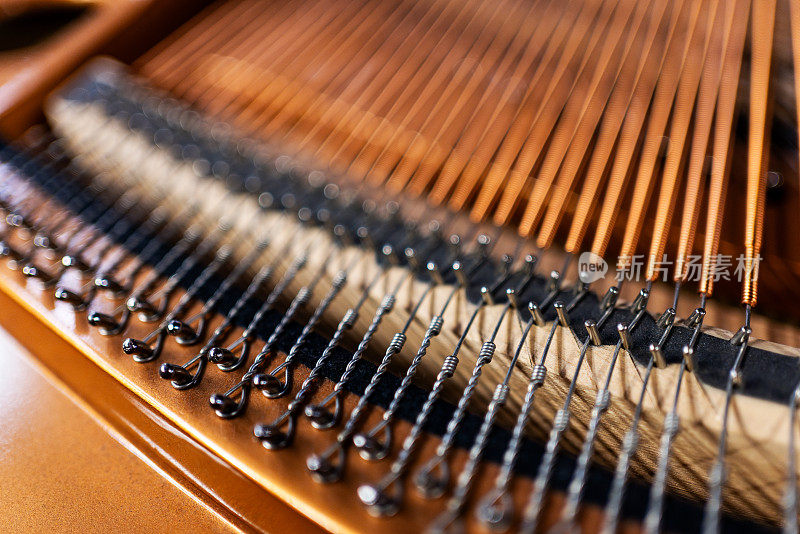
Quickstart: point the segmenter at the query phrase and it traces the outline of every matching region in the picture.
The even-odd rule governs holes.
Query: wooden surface
[[[127,443],[108,432],[103,423],[70,399],[70,394],[35,364],[5,331],[0,331],[0,400],[5,408],[0,427],[0,481],[4,489],[0,526],[4,532],[34,532],[104,531],[118,524],[139,532],[158,532],[163,526],[161,517],[164,510],[180,511],[175,518],[174,532],[189,532],[196,528],[210,532],[235,532],[233,525],[196,500],[127,449]],[[120,500],[121,494],[130,496]]]
[[[4,409],[0,417],[0,483],[4,488],[0,513],[0,528],[5,532],[105,532],[116,529],[141,532],[264,532],[277,533],[291,531],[299,534],[319,532],[323,530],[210,453],[90,361],[8,295],[0,291],[0,379],[0,400]]]
[[[2,0],[0,4],[0,19],[39,9],[56,6],[75,5],[88,6],[84,14],[45,39],[33,45],[14,50],[0,51],[0,135],[14,139],[41,117],[42,103],[48,93],[68,75],[91,56],[102,52],[114,54],[122,58],[132,58],[143,51],[209,1],[181,0],[32,0]]]

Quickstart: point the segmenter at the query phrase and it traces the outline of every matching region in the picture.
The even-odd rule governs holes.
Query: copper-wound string
[[[431,192],[430,198],[435,202],[446,202],[454,209],[458,209],[464,205],[476,187],[481,184],[481,176],[485,170],[490,173],[483,181],[485,187],[495,187],[487,184],[497,181],[491,173],[494,168],[508,168],[512,162],[504,161],[511,158],[524,141],[526,133],[539,105],[544,101],[549,84],[564,77],[563,73],[569,65],[578,65],[582,56],[580,52],[594,46],[613,11],[613,3],[608,7],[607,2],[581,4],[580,12],[562,18],[553,35],[548,41],[545,53],[529,83],[528,88],[519,104],[509,110],[504,121],[495,118],[480,135],[474,151],[460,151],[457,145],[441,170],[440,175]],[[574,30],[585,29],[594,25],[598,33]],[[495,156],[491,167],[486,169],[494,154]]]
[[[618,37],[630,15],[631,2],[624,1],[619,5],[601,11],[592,32],[574,32],[583,39],[569,39],[573,47],[560,57],[554,70],[542,78],[543,83],[536,88],[544,91],[529,94],[532,98],[523,111],[517,116],[497,152],[482,183],[476,183],[480,175],[476,172],[456,189],[448,204],[455,209],[461,209],[474,194],[478,195],[471,212],[472,220],[481,220],[483,213],[483,206],[492,203],[502,188],[506,191],[521,191],[523,178],[514,179],[509,173],[517,157],[524,155],[526,161],[536,161],[574,87],[587,67],[591,71],[593,54],[599,53],[597,48],[604,39],[614,39],[614,28]]]
[[[672,41],[668,50],[666,60],[662,66],[651,108],[635,181],[620,254],[620,258],[630,258],[638,248],[639,235],[645,222],[645,215],[655,183],[656,171],[664,146],[666,129],[671,113],[680,76],[690,41],[689,37],[696,24],[699,11],[696,6],[690,12],[689,23],[679,25],[682,30],[678,39]],[[688,12],[682,9],[684,15]]]
[[[764,209],[766,197],[766,166],[768,156],[769,102],[769,87],[776,5],[776,0],[763,0],[752,3],[751,73],[750,80],[750,110],[748,152],[747,188],[744,250],[745,270],[743,284],[742,304],[755,306],[757,298],[758,264],[758,257],[761,251]]]
[[[719,245],[729,173],[729,159],[740,72],[742,54],[746,37],[747,24],[743,22],[748,19],[750,0],[739,0],[726,8],[734,10],[733,18],[735,22],[731,27],[722,67],[721,78],[716,110],[709,194],[703,257],[703,265],[700,283],[700,291],[709,295],[713,292]]]
[[[669,130],[670,140],[667,148],[650,249],[646,276],[648,280],[656,280],[656,263],[662,261],[668,238],[675,204],[678,194],[685,149],[701,74],[711,32],[707,21],[712,21],[719,2],[715,0],[701,5],[700,18],[695,26],[675,100],[674,110]]]
[[[640,55],[629,53],[622,67],[598,127],[593,127],[592,123],[587,121],[583,124],[584,131],[576,133],[576,138],[559,171],[559,175],[553,188],[551,197],[546,207],[547,210],[537,237],[537,245],[544,249],[550,246],[567,207],[566,204],[575,187],[585,159],[589,157],[590,144],[595,140],[585,171],[585,184],[593,180],[595,190],[604,173],[628,106],[639,87],[642,74],[646,68],[651,69],[663,60],[664,42],[654,39],[647,52]],[[520,226],[520,233],[529,233],[533,228],[533,217],[528,228],[524,219]],[[567,247],[570,253],[578,252],[575,246]],[[577,211],[573,217],[574,221],[578,216]]]
[[[687,263],[693,250],[704,190],[704,182],[710,169],[707,153],[713,124],[714,113],[720,81],[722,60],[731,28],[734,22],[732,9],[728,8],[728,2],[718,2],[716,13],[709,29],[712,34],[704,62],[694,115],[694,122],[685,178],[684,202],[673,275],[676,281],[685,281],[687,274]]]
[[[516,225],[521,235],[535,236],[541,249],[556,241],[563,216],[571,215],[565,249],[576,254],[591,227],[591,251],[604,256],[622,213],[625,227],[619,254],[624,257],[637,252],[653,190],[659,192],[649,250],[647,275],[651,280],[669,242],[678,239],[674,278],[684,277],[701,210],[706,212],[702,290],[710,293],[724,207],[736,94],[745,33],[738,22],[749,5],[688,0],[678,5],[660,1],[605,0],[568,4],[547,0],[493,4],[431,0],[424,3],[353,1],[333,9],[333,2],[316,0],[311,9],[298,10],[296,3],[260,2],[224,3],[203,13],[136,63],[156,83],[212,114],[228,118],[241,128],[301,157],[319,161],[359,182],[383,183],[471,213],[473,220]],[[755,302],[753,264],[761,245],[764,181],[754,181],[755,164],[767,146],[768,84],[754,83],[750,94],[752,118],[745,255],[750,261],[742,300]],[[753,47],[753,79],[768,82],[771,43]],[[710,195],[704,200],[702,185],[710,134],[714,131]],[[671,224],[685,170],[686,186],[679,236]],[[775,11],[771,4],[757,7],[770,34]],[[662,154],[665,136],[672,138]]]
[[[520,233],[526,235],[537,224],[548,197],[557,173],[566,155],[581,144],[581,140],[594,131],[628,55],[636,48],[638,55],[651,44],[663,12],[660,8],[664,3],[656,2],[648,6],[642,3],[626,23],[622,32],[611,29],[611,35],[619,35],[618,40],[608,39],[603,42],[593,71],[589,68],[583,72],[575,92],[569,98],[549,141],[549,149],[542,154],[543,160],[539,168],[527,202],[527,207],[520,223]],[[496,224],[504,224],[512,214],[517,203],[512,189],[505,189],[492,218]],[[535,164],[535,160],[527,155],[524,149],[511,172],[510,182],[518,176],[520,183],[525,183]],[[647,13],[652,13],[651,17],[646,17]]]

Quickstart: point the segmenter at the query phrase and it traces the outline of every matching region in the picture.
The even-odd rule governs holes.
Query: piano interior
[[[5,408],[0,429],[1,524],[9,531],[466,532],[798,532],[797,408],[800,401],[800,242],[792,232],[799,222],[800,4],[789,0],[240,0],[16,0],[0,3],[0,335],[0,398]]]

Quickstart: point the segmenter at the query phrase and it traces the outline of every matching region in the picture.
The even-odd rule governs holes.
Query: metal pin
[[[663,353],[663,348],[670,336],[673,330],[674,321],[675,317],[680,285],[676,283],[675,296],[673,306],[662,313],[657,322],[658,327],[665,330],[660,337],[659,341],[655,344],[650,344],[649,351],[657,368],[665,368],[667,363]]]
[[[438,286],[439,285],[444,284],[444,280],[435,262],[427,262],[426,268],[428,272]],[[460,263],[459,266],[460,269]]]
[[[520,309],[519,303],[515,292],[512,288],[506,289],[506,297],[508,301],[511,305],[513,309]],[[491,294],[491,292],[488,293]],[[538,312],[538,308],[537,309]]]
[[[480,288],[481,296],[482,300],[485,305],[494,305],[494,300],[491,293],[488,288],[484,286]]]
[[[658,345],[650,343],[649,347],[649,351],[653,360],[655,364],[658,368],[665,368],[667,365],[667,363],[663,353],[662,348]]]
[[[451,270],[456,277],[459,285],[466,288],[469,284],[469,280],[464,272],[463,267],[460,262],[457,261],[452,264]]]
[[[539,307],[535,302],[531,301],[528,306],[528,309],[537,327],[543,327],[545,324],[545,320]],[[562,309],[561,313],[564,313]],[[517,308],[517,306],[514,307]]]
[[[649,293],[647,289],[641,289],[637,296],[630,307],[630,311],[635,314],[642,310],[646,305],[649,297]]]
[[[696,325],[701,324],[705,316],[705,309],[701,307],[695,309],[686,321],[686,325],[690,328],[696,327]]]
[[[746,326],[743,326],[731,337],[730,342],[731,345],[739,346],[743,344],[746,339],[748,339],[751,334],[750,328]]]
[[[668,309],[658,318],[657,325],[659,328],[666,329],[673,325],[676,314],[675,308],[673,307]]]
[[[554,302],[554,308],[557,314],[560,323],[562,327],[569,328],[569,319],[566,313],[564,305],[562,302]]]
[[[480,234],[477,238],[477,242],[479,249],[479,254],[483,257],[487,257],[490,251],[490,247],[492,246],[492,241],[491,237],[485,234]]]
[[[420,266],[419,262],[416,257],[416,254],[413,249],[409,247],[404,250],[404,254],[407,261],[413,270],[416,271],[420,270]]]
[[[611,286],[606,292],[603,297],[601,301],[600,308],[604,311],[613,308],[616,304],[619,297],[619,287],[615,286]]]
[[[602,343],[595,321],[591,320],[586,320],[584,323],[585,328],[587,331],[592,344],[599,347]]]
[[[550,277],[546,286],[547,295],[543,301],[539,305],[542,309],[546,309],[557,297],[561,289],[561,274],[556,270],[550,272]]]
[[[631,343],[628,325],[620,324],[617,325],[619,337],[623,347],[626,351],[630,351]]]
[[[560,285],[561,277],[560,273],[554,270],[550,272],[550,277],[547,284],[546,289],[547,293],[551,293],[558,290]]]

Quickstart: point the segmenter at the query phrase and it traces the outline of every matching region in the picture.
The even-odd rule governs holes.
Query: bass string
[[[209,31],[216,26],[218,34],[230,18],[245,9],[251,8],[257,4],[257,0],[239,2],[224,2],[211,5],[186,24],[174,32],[136,60],[135,65],[145,74],[152,79],[159,79],[167,73],[173,72],[204,44],[209,44]],[[175,54],[180,50],[182,54]]]
[[[487,71],[492,72],[490,71],[494,69],[489,70],[491,69],[483,69],[485,73]],[[489,65],[492,63],[488,63]],[[446,103],[446,100],[445,101]]]
[[[620,100],[609,105],[607,116],[604,120],[591,156],[580,193],[576,201],[568,236],[565,242],[565,250],[570,253],[578,253],[580,247],[593,219],[592,215],[597,204],[595,197],[608,176],[617,176],[617,181],[621,180],[618,172],[607,174],[605,170],[614,154],[616,144],[621,145],[615,150],[619,154],[626,154],[625,141],[633,138],[627,132],[635,127],[636,121],[628,117],[637,117],[637,111],[649,101],[656,79],[656,69],[645,68],[645,64],[641,64],[638,71],[635,90],[628,101]],[[539,237],[539,243],[551,244],[565,206],[564,193],[557,190],[554,202],[549,206],[544,225]],[[614,156],[614,161],[622,161],[621,156]],[[616,91],[615,95],[622,96],[622,91]],[[609,185],[608,190],[617,189]],[[620,167],[615,162],[615,170]]]
[[[700,208],[705,190],[704,183],[710,170],[710,162],[707,156],[721,74],[721,66],[727,41],[733,21],[733,10],[727,7],[729,3],[719,2],[711,29],[713,33],[710,39],[709,48],[705,58],[694,116],[694,122],[687,167],[683,210],[681,219],[674,273],[674,280],[685,281],[687,276],[687,263],[692,252],[700,213]]]
[[[415,27],[415,33],[410,34],[407,40],[412,43],[414,42],[415,36],[419,36],[424,44],[426,42],[425,35],[431,33],[430,29],[423,23],[417,23]],[[408,63],[408,49],[404,50],[401,49],[402,54],[398,55],[398,60],[405,68],[399,72],[406,73],[403,75],[409,76],[414,74],[413,69],[404,66]],[[350,134],[350,136],[354,136],[357,140],[359,135],[364,135],[368,133],[364,129],[364,120],[361,120]],[[363,62],[360,57],[356,56],[349,64],[353,70],[353,76],[347,76],[352,80],[358,81],[358,77],[354,76],[359,65]],[[386,93],[386,95],[382,101],[377,103],[382,106],[389,102],[395,101],[399,100],[397,94]],[[428,13],[434,21],[439,20],[439,25],[441,26],[442,13],[441,10],[432,10]],[[401,76],[398,80],[398,84],[393,88],[398,89],[404,87],[404,82],[408,82],[411,80],[403,80]],[[279,126],[269,126],[279,132],[282,130]],[[443,7],[448,9],[452,9],[452,3],[449,3]],[[423,53],[427,50],[428,52],[432,49],[430,48],[422,48]],[[297,106],[302,110],[306,107],[304,106]],[[348,158],[352,162],[353,154]],[[313,116],[309,122],[314,122],[314,117]],[[381,34],[383,31],[377,31],[376,34]],[[338,67],[342,67],[340,59],[340,64],[337,64]],[[321,90],[320,94],[325,94],[325,92]],[[369,94],[369,91],[365,91],[365,94]],[[401,112],[407,110],[401,109]],[[347,135],[346,129],[344,134]],[[455,28],[459,28],[457,24]],[[350,84],[354,86],[358,84]],[[338,128],[334,127],[334,131]],[[464,14],[468,13],[466,10]]]
[[[363,42],[376,33],[381,34],[385,32],[384,25],[388,21],[390,25],[397,12],[387,13],[379,10],[366,13],[364,23],[359,23],[355,20],[344,20],[344,25],[329,42],[313,43],[309,47],[316,52],[306,66],[302,61],[280,72],[280,76],[287,76],[287,83],[282,87],[278,86],[278,95],[275,99],[265,98],[260,103],[263,107],[256,122],[257,128],[271,139],[278,141],[284,139],[293,125],[317,121],[314,112],[319,106],[319,100],[330,93],[336,94],[336,86],[341,83],[342,78],[353,77],[352,66],[348,66],[346,59],[352,55],[358,38]],[[359,62],[370,62],[370,55],[360,56],[371,53],[368,45],[363,49],[355,52]],[[330,62],[321,59],[330,56]],[[265,72],[269,72],[269,66],[264,66]],[[365,27],[369,33],[362,33]]]
[[[398,33],[394,38],[379,44],[377,48],[377,57],[387,57],[370,80],[362,74],[356,75],[359,69],[359,58],[353,57],[349,65],[354,72],[340,97],[333,101],[336,105],[330,107],[323,124],[326,131],[321,133],[318,143],[313,138],[319,128],[312,126],[298,145],[301,151],[307,151],[313,157],[328,161],[330,166],[338,172],[346,172],[363,150],[363,165],[368,165],[369,155],[385,145],[387,137],[395,136],[402,129],[386,109],[403,109],[403,88],[412,85],[416,74],[411,56],[416,49],[421,53],[429,53],[433,48],[430,41],[438,28],[445,34],[447,29],[442,26],[447,12],[453,8],[452,3],[448,2],[436,8],[430,6],[420,14],[411,11],[403,18],[410,27],[407,31]],[[355,105],[345,103],[350,99],[354,99]],[[468,10],[461,14],[469,19]],[[395,78],[400,83],[394,84]]]
[[[599,158],[592,161],[595,167],[594,172],[602,173],[596,166],[606,166],[614,138],[619,130],[625,107],[630,100],[635,86],[633,82],[639,80],[639,74],[646,64],[655,61],[663,61],[665,39],[674,27],[674,8],[672,17],[664,20],[663,5],[656,8],[662,13],[661,25],[669,22],[670,31],[654,33],[661,28],[658,24],[650,24],[645,33],[640,35],[633,49],[627,49],[625,60],[614,79],[604,85],[603,92],[596,95],[600,102],[605,101],[604,105],[586,103],[587,119],[581,122],[580,129],[575,133],[560,169],[552,169],[558,172],[558,177],[552,192],[542,190],[538,192],[534,190],[520,224],[520,233],[531,234],[546,210],[546,218],[538,232],[537,243],[540,247],[549,247],[552,243],[558,223],[565,208],[564,204],[576,178],[580,167],[601,120],[603,121],[598,134]],[[647,52],[638,55],[634,52],[639,49]],[[545,193],[552,198],[548,203]]]
[[[349,146],[351,140],[362,143],[368,132],[363,131],[363,125],[374,117],[367,112],[368,104],[380,98],[391,98],[385,91],[393,77],[402,69],[415,42],[418,47],[425,42],[425,28],[428,20],[435,22],[441,18],[442,12],[432,6],[413,5],[397,14],[399,21],[387,19],[380,31],[361,44],[362,49],[369,50],[376,66],[376,71],[371,79],[359,72],[359,58],[351,56],[347,62],[343,64],[336,82],[341,88],[335,100],[326,96],[326,92],[321,91],[313,102],[313,115],[309,118],[307,131],[303,131],[300,119],[287,131],[285,137],[289,140],[293,134],[296,140],[291,143],[302,151],[306,151],[316,158],[338,161],[352,160],[354,155],[339,158],[338,153],[341,147]],[[408,31],[402,32],[391,39],[382,39],[383,27],[388,31],[393,27],[411,25]],[[391,133],[391,126],[388,122],[378,125],[382,135]],[[309,114],[308,110],[303,110],[302,118]],[[347,101],[352,101],[352,105],[346,105]]]
[[[466,76],[461,92],[459,84],[451,83],[447,92],[440,100],[444,105],[440,106],[441,112],[446,114],[441,120],[441,127],[428,145],[424,154],[419,154],[412,143],[412,149],[402,155],[402,159],[392,171],[387,183],[388,187],[398,190],[406,188],[415,191],[417,196],[423,193],[435,171],[443,163],[447,153],[442,147],[453,146],[465,132],[468,124],[474,121],[486,122],[486,105],[489,95],[497,94],[503,84],[519,78],[510,69],[516,70],[530,67],[530,62],[520,55],[536,51],[530,46],[542,19],[530,16],[540,10],[551,10],[555,3],[539,0],[527,6],[520,4],[521,9],[511,14],[509,20],[518,30],[511,31],[512,39],[508,42],[493,35],[485,56],[494,58],[497,67],[483,71],[483,77],[472,75],[479,72],[472,62],[462,62],[456,74],[460,77]],[[471,113],[462,113],[463,109],[473,109]],[[430,121],[435,119],[431,114]]]
[[[649,254],[646,279],[655,281],[657,277],[657,262],[661,262],[666,247],[679,188],[681,181],[685,149],[702,72],[703,60],[706,56],[713,28],[708,25],[714,21],[714,13],[719,9],[719,2],[715,0],[702,6],[698,13],[701,17],[697,20],[683,68],[685,73],[681,77],[675,100],[674,111],[670,128],[670,138],[665,160],[661,186],[657,203],[655,221]]]
[[[701,211],[705,211],[700,292],[713,293],[727,186],[746,30],[733,22],[749,18],[749,4],[687,1],[686,9],[656,1],[642,3],[605,1],[564,7],[548,0],[459,5],[441,0],[423,3],[350,2],[334,10],[325,1],[303,11],[290,4],[248,2],[207,12],[137,62],[143,73],[174,94],[215,115],[226,116],[276,145],[323,162],[360,183],[384,184],[469,213],[473,220],[516,225],[521,236],[533,236],[542,250],[554,244],[565,214],[571,213],[565,250],[576,253],[591,227],[591,252],[605,256],[622,214],[625,221],[618,256],[629,259],[638,251],[651,203],[657,210],[647,254],[647,279],[654,280],[667,245],[677,240],[674,280],[685,281]],[[770,70],[775,4],[752,9],[765,41],[753,48],[744,256],[747,261],[741,301],[756,304],[757,260],[763,234]],[[682,220],[676,228],[671,224],[685,170]],[[703,182],[712,130],[709,194],[704,196]]]
[[[750,97],[750,123],[748,149],[747,191],[744,247],[746,271],[743,284],[742,303],[754,307],[757,300],[757,289],[758,273],[755,259],[760,253],[762,241],[766,192],[766,177],[765,168],[769,155],[769,139],[767,126],[771,121],[769,99],[769,89],[776,7],[776,0],[763,1],[752,4],[752,19]]]
[[[694,9],[689,24],[680,24],[681,30],[680,39],[671,41],[666,60],[663,64],[656,87],[645,136],[643,141],[637,173],[633,186],[632,199],[624,231],[620,255],[623,260],[632,257],[636,250],[641,230],[645,223],[645,216],[654,186],[657,166],[661,163],[667,125],[671,114],[679,79],[683,66],[689,42],[688,38],[697,20],[697,10]]]
[[[225,92],[225,88],[229,85],[220,81],[226,81],[225,77],[215,75],[216,70],[212,69],[204,74],[208,81],[199,81],[196,85],[219,89],[216,94],[206,90],[209,94],[203,99],[213,102],[218,102],[219,107],[226,106],[224,115],[245,117],[253,126],[250,130],[259,129],[266,135],[266,126],[272,118],[270,107],[262,107],[263,102],[258,98],[250,98],[250,92]],[[292,63],[303,63],[277,60],[274,67],[281,72],[281,76],[273,76],[269,80],[253,79],[253,63],[245,63],[246,67],[235,72],[227,77],[236,86],[263,86],[265,91],[277,94],[283,92],[287,95],[281,98],[280,102],[287,102],[290,98],[291,89],[298,86],[286,85],[287,76],[292,70]],[[291,47],[295,43],[299,42],[305,50],[315,50],[319,48],[311,42],[304,42],[301,35],[295,35],[290,24],[272,44],[278,47]],[[258,48],[259,42],[245,43],[249,49]],[[349,13],[345,12],[340,15],[347,20]],[[291,53],[285,57],[294,57]]]
[[[540,72],[541,76],[526,97],[521,108],[514,116],[496,148],[483,154],[487,158],[480,160],[474,156],[480,155],[477,151],[466,167],[447,203],[454,210],[466,209],[474,196],[478,194],[476,202],[481,202],[481,191],[499,191],[501,187],[517,190],[517,184],[506,179],[518,155],[523,151],[530,154],[530,147],[542,147],[576,79],[576,74],[582,72],[601,38],[608,33],[608,25],[613,23],[612,14],[617,14],[616,21],[625,15],[619,15],[615,3],[611,1],[595,8],[590,7],[584,12],[587,16],[583,19],[587,32],[573,29],[568,41],[570,46],[564,48],[559,56],[553,58],[555,64],[552,69],[545,68]],[[478,220],[478,212],[472,212],[471,219]],[[596,32],[587,31],[593,23]]]
[[[411,179],[408,189],[411,194],[419,196],[426,192],[437,174],[437,183],[442,182],[442,173],[438,172],[451,156],[460,152],[468,153],[475,149],[480,135],[490,126],[495,123],[504,107],[511,105],[512,99],[526,89],[524,81],[532,78],[537,66],[537,58],[541,57],[543,48],[548,41],[555,27],[564,17],[564,3],[546,1],[546,5],[534,7],[541,10],[542,16],[530,21],[526,20],[525,31],[519,32],[525,42],[523,50],[518,60],[515,54],[516,48],[509,47],[510,52],[505,54],[503,61],[507,68],[498,67],[489,84],[479,96],[480,100],[475,105],[473,110],[466,113],[454,106],[450,116],[461,119],[460,128],[455,135],[452,152],[443,151],[425,157]],[[402,170],[402,165],[394,171],[395,174]]]
[[[180,83],[190,76],[196,58],[222,48],[229,48],[237,43],[237,34],[241,40],[249,38],[248,23],[254,20],[267,24],[267,30],[272,26],[265,18],[274,15],[273,24],[281,18],[269,6],[259,5],[259,2],[241,2],[221,9],[220,13],[213,13],[208,20],[212,24],[205,24],[203,20],[191,31],[187,31],[182,38],[145,63],[138,65],[141,71],[151,79],[160,83],[165,88],[176,92],[180,90]]]
[[[288,9],[287,17],[281,17],[279,12],[271,23],[258,16],[247,21],[247,25],[239,32],[240,38],[228,40],[220,46],[210,46],[196,57],[197,70],[188,74],[189,78],[175,78],[172,83],[188,94],[184,97],[188,102],[220,112],[230,105],[237,105],[236,101],[228,97],[236,94],[226,93],[222,84],[218,83],[220,78],[232,87],[241,87],[246,85],[245,73],[225,73],[221,66],[226,65],[222,61],[209,65],[209,58],[238,58],[243,57],[251,69],[255,69],[255,64],[250,65],[249,58],[256,59],[261,55],[265,55],[282,47],[286,53],[283,59],[276,62],[274,68],[281,72],[296,68],[312,59],[311,51],[319,48],[313,44],[311,35],[321,32],[321,38],[331,34],[338,29],[336,22],[349,17],[356,21],[361,21],[358,15],[361,6],[353,3],[339,13],[323,12],[324,16],[314,19],[309,13],[299,20],[294,20],[292,11]],[[273,39],[259,39],[253,28],[255,24],[266,25],[266,30]],[[272,85],[261,83],[265,92],[279,81],[275,80]],[[227,32],[222,31],[219,36],[222,40],[227,36]]]
[[[414,119],[401,122],[399,131],[385,144],[380,155],[366,174],[376,183],[382,183],[390,173],[394,176],[398,158],[406,157],[412,167],[418,166],[417,146],[432,146],[440,138],[444,121],[440,114],[463,108],[454,103],[458,95],[464,97],[469,94],[468,83],[477,84],[494,75],[494,69],[481,68],[482,64],[494,64],[497,58],[495,52],[497,48],[505,48],[508,37],[515,35],[513,29],[524,16],[520,11],[523,6],[518,5],[493,10],[489,24],[485,24],[481,17],[471,22],[481,28],[478,36],[466,49],[465,58],[457,48],[450,49],[446,63],[436,70],[430,80],[422,84],[424,89],[409,110],[408,117]],[[499,19],[497,31],[493,31],[492,21]],[[408,132],[406,139],[398,138],[398,134]],[[481,57],[481,62],[477,64],[470,57]],[[362,175],[357,171],[356,177]]]
[[[713,291],[715,273],[729,174],[729,156],[732,127],[736,110],[735,102],[738,88],[742,54],[746,35],[747,24],[742,24],[742,20],[747,20],[750,4],[750,0],[740,0],[727,7],[733,10],[730,33],[723,61],[715,117],[709,194],[703,254],[703,265],[699,290],[710,296]]]
[[[641,91],[637,93],[626,113],[622,130],[619,137],[613,163],[607,181],[601,209],[594,229],[594,234],[590,250],[600,256],[604,255],[614,230],[617,217],[629,181],[628,179],[635,166],[635,161],[641,135],[650,109],[651,100],[659,82],[659,73],[657,69],[648,69]],[[590,211],[588,207],[582,208],[587,215],[584,219],[576,219],[571,230],[570,246],[579,246],[580,242],[577,238],[582,238],[588,230],[589,219],[588,215]],[[579,204],[587,205],[595,202],[593,191],[584,189]],[[583,224],[579,228],[575,223]],[[662,141],[659,135],[658,142]]]
[[[554,126],[550,146],[539,169],[528,200],[528,206],[520,224],[520,232],[528,234],[537,221],[543,205],[552,186],[553,181],[567,151],[572,148],[578,126],[585,120],[591,122],[591,118],[598,119],[604,108],[613,83],[622,67],[623,61],[634,45],[646,47],[651,40],[652,34],[644,23],[646,13],[658,5],[654,3],[650,5],[640,4],[633,17],[627,13],[613,21],[614,26],[609,29],[610,38],[603,41],[596,53],[599,59],[586,65],[573,90],[564,104],[558,124]],[[518,197],[513,190],[506,188],[492,217],[496,224],[506,224],[517,204]],[[532,155],[522,153],[511,173],[511,181],[517,179],[520,184],[526,183],[535,164],[537,149]],[[481,208],[476,204],[472,211],[477,215]]]
[[[594,178],[593,188],[596,188],[610,157],[627,108],[640,84],[641,76],[646,65],[650,65],[660,54],[661,42],[654,41],[647,54],[643,54],[641,58],[629,53],[615,83],[615,87],[608,100],[597,134],[590,128],[591,122],[587,120],[582,127],[584,131],[576,132],[576,141],[566,156],[555,183],[550,201],[540,209],[546,210],[537,238],[537,245],[541,248],[549,248],[555,238],[555,234],[568,207],[567,203],[570,199],[591,143],[596,138],[586,169],[583,188],[587,188],[587,183]],[[578,218],[577,209],[572,218]],[[573,248],[568,252],[576,252]]]
[[[382,32],[375,32],[379,34]]]
[[[333,158],[334,166],[359,181],[366,181],[376,185],[380,184],[385,173],[378,172],[378,168],[390,166],[403,151],[401,147],[414,137],[412,132],[419,126],[418,121],[433,91],[442,80],[441,73],[451,73],[460,59],[461,46],[446,46],[448,42],[457,42],[459,30],[474,44],[481,20],[485,18],[491,23],[501,10],[502,3],[490,10],[488,5],[477,11],[459,14],[455,24],[447,26],[441,34],[432,27],[419,29],[424,32],[423,40],[431,40],[429,51],[412,52],[400,67],[399,85],[395,86],[394,79],[386,87],[392,91],[385,91],[370,105],[365,107],[366,113],[336,151]],[[376,128],[371,127],[374,121],[369,119],[373,117],[382,117]],[[424,58],[417,65],[416,56],[421,52]],[[437,18],[437,24],[445,22],[442,18]],[[363,143],[358,138],[365,138]]]
[[[449,201],[451,191],[472,187],[478,182],[481,170],[485,168],[505,136],[511,133],[508,129],[519,113],[532,105],[532,94],[542,90],[542,79],[549,66],[555,66],[559,52],[564,53],[559,57],[568,57],[572,52],[562,46],[572,24],[581,20],[579,14],[584,14],[583,25],[588,25],[595,11],[582,6],[579,11],[562,10],[555,13],[549,24],[538,35],[544,36],[541,42],[533,38],[524,58],[538,58],[530,65],[536,69],[525,77],[519,76],[519,70],[514,73],[518,84],[503,94],[492,111],[487,123],[483,124],[478,120],[471,121],[466,131],[462,134],[433,179],[428,197],[432,202],[442,204]],[[483,183],[489,183],[491,178],[487,176]],[[491,105],[491,100],[487,99],[487,104]]]

